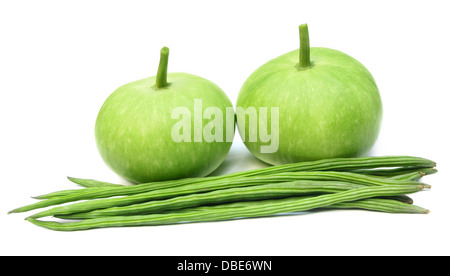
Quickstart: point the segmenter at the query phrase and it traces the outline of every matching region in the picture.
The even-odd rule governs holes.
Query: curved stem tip
[[[158,88],[163,88],[167,86],[168,85],[167,78],[168,59],[169,53],[169,48],[165,47],[164,46],[161,50],[160,55],[160,61],[156,77],[156,82],[155,87]]]
[[[299,26],[300,39],[299,60],[298,69],[301,70],[307,69],[311,67],[310,54],[310,50],[309,35],[308,28],[307,24],[303,24]]]

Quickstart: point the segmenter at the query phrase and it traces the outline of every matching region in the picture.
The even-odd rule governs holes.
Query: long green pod
[[[256,201],[251,204],[244,207],[236,208],[223,208],[216,210],[212,209],[204,211],[195,210],[176,213],[158,214],[127,216],[117,216],[88,219],[77,222],[68,222],[64,223],[49,221],[43,221],[32,218],[27,218],[28,221],[35,224],[49,229],[61,231],[69,231],[84,230],[96,228],[117,227],[158,225],[186,222],[217,221],[244,218],[260,217],[292,212],[305,211],[338,203],[351,201],[380,196],[389,196],[413,193],[430,187],[422,184],[420,185],[396,185],[368,187],[312,197],[302,198],[291,198],[261,202]]]
[[[430,175],[435,173],[438,171],[434,168],[423,168],[409,173],[407,173],[401,174],[390,177],[391,179],[406,180],[414,180],[418,181],[419,180],[423,177],[427,175]]]
[[[390,196],[364,199],[347,202],[338,203],[322,208],[331,209],[362,209],[390,213],[401,213],[424,214],[429,213],[429,210],[412,204],[412,200],[407,202],[403,197],[408,197],[404,195],[399,195],[397,196]],[[65,219],[87,219],[103,217],[108,217],[106,216],[102,216],[101,210],[84,213],[78,213],[66,215],[55,215],[56,218]],[[230,203],[201,207],[197,207],[182,209],[172,210],[169,212],[177,212],[196,209],[199,210],[213,208],[216,210],[220,207],[227,206],[241,207],[250,204],[254,204],[254,202],[243,201],[245,202]],[[167,211],[161,213],[169,213]],[[266,202],[270,200],[263,200]]]
[[[256,181],[263,181],[260,179],[273,179],[273,182],[282,181],[307,180],[324,180],[349,181],[356,177],[356,182],[373,183],[374,185],[393,184],[393,182],[387,183],[374,183],[377,179],[370,176],[359,175],[352,172],[326,172],[322,171],[318,172],[287,172],[270,175],[260,175],[243,177],[226,179],[219,179],[212,177],[201,178],[181,179],[178,184],[171,188],[187,185],[201,185],[203,190],[205,184],[210,186],[210,183],[215,183],[212,185],[221,187],[221,183],[229,183],[233,187],[233,183],[240,182],[244,183]],[[89,183],[91,189],[75,189],[59,191],[34,197],[36,199],[49,199],[69,196],[66,198],[62,198],[55,201],[70,200],[62,203],[86,199],[92,199],[89,197],[93,194],[93,198],[103,198],[115,196],[122,196],[138,194],[163,189],[167,186],[165,181],[158,183],[158,185],[143,184],[132,186],[126,186],[115,184],[111,184],[111,186],[103,186],[103,182],[98,181],[98,186],[94,183],[98,180],[75,178],[71,177],[70,180],[74,181],[78,184],[83,185]],[[398,178],[398,180],[408,180],[409,174],[402,179]],[[104,190],[101,188],[114,188],[114,190]],[[192,182],[190,181],[198,179],[198,182]]]
[[[236,178],[208,181],[204,181],[192,184],[163,189],[154,190],[151,186],[145,185],[127,186],[115,188],[102,188],[98,187],[90,188],[85,188],[78,192],[64,196],[51,198],[12,210],[8,213],[13,213],[24,212],[36,209],[69,202],[92,199],[98,199],[100,200],[82,202],[78,204],[87,211],[103,208],[122,206],[144,202],[151,200],[162,199],[183,195],[236,187],[252,186],[270,183],[295,181],[298,180],[316,180],[339,181],[365,185],[402,185],[417,184],[414,181],[400,180],[355,174],[356,173],[318,171],[316,172],[303,171],[301,172],[279,173],[278,174],[261,176]],[[109,198],[117,196],[125,196],[127,197]],[[98,198],[104,198],[103,200]]]
[[[421,179],[423,176],[435,173],[437,171],[433,168],[426,168],[424,169],[417,169],[410,171],[390,177],[390,178],[400,180],[408,180],[412,181]],[[72,189],[70,190],[64,190],[51,193],[39,196],[32,197],[38,199],[49,199],[51,198],[72,195],[75,193],[82,193],[86,191],[79,189]],[[114,188],[121,187],[124,185],[114,184],[110,184],[102,185],[106,182],[100,182],[97,184],[95,184],[96,180],[88,179],[77,179],[82,183],[86,183],[85,187],[88,188],[96,187],[109,188]],[[355,173],[354,171],[349,173]],[[140,189],[141,191],[146,189]],[[129,195],[128,193],[123,195]],[[286,172],[282,174],[287,174]],[[253,177],[248,177],[251,178]],[[68,178],[71,179],[73,178]]]
[[[402,201],[398,201],[397,195],[392,195],[390,196],[384,196],[374,197],[356,200],[337,203],[319,208],[334,209],[363,209],[375,211],[394,213],[412,213],[425,214],[430,212],[424,208],[406,203]],[[202,206],[177,210],[162,212],[167,214],[169,213],[173,214],[197,211],[197,212],[204,211],[219,211],[229,209],[234,209],[256,205],[256,203],[265,203],[277,202],[285,199],[269,199],[256,202],[252,201],[231,203],[209,206]],[[315,196],[304,196],[300,197],[291,197],[295,200]],[[58,216],[58,218],[66,219],[66,216]],[[376,203],[382,203],[379,205]]]
[[[418,206],[406,203],[391,199],[383,198],[371,198],[367,199],[363,199],[354,201],[337,203],[329,206],[323,207],[329,209],[361,209],[391,213],[406,213],[421,214],[425,214],[429,213],[429,210]]]
[[[114,184],[91,179],[84,179],[69,177],[67,177],[67,179],[85,188],[113,188],[122,187],[126,185]],[[37,199],[46,199],[70,195],[74,193],[81,192],[83,192],[83,189],[72,189],[68,190],[63,190],[37,196],[33,196],[32,198]]]
[[[436,170],[432,169],[436,164],[434,161],[420,157],[402,156],[389,156],[385,157],[346,158],[328,159],[275,166],[218,176],[199,178],[190,178],[157,182],[144,183],[130,187],[140,187],[128,189],[128,196],[132,191],[138,193],[171,187],[175,187],[188,184],[237,177],[242,177],[266,175],[274,173],[301,171],[346,171],[360,174],[386,176],[396,176],[420,170],[428,170],[433,174]],[[123,187],[123,185],[100,181],[92,179],[87,179],[68,177],[69,180],[79,185],[86,187],[95,187],[112,188]],[[69,195],[75,192],[81,192],[78,190],[65,190],[43,195],[32,197],[36,199],[47,199]],[[391,167],[391,169],[384,169],[387,167]]]
[[[68,179],[69,180],[81,186],[86,188],[95,187],[110,187],[114,188],[115,187],[120,187],[125,185],[118,184],[114,184],[109,182],[105,182],[91,179],[83,179],[71,177],[67,177]]]
[[[413,204],[413,199],[410,197],[406,195],[395,195],[397,196],[382,197],[378,197],[381,198],[390,199],[394,200],[408,204]]]
[[[255,176],[272,174],[285,172],[308,171],[351,171],[364,169],[383,168],[395,168],[395,170],[400,170],[403,168],[409,169],[422,168],[432,168],[436,166],[436,162],[422,157],[404,156],[380,156],[378,157],[337,158],[317,160],[273,166],[228,174],[219,176],[215,176],[200,178],[193,178],[176,180],[172,180],[161,182],[142,183],[138,185],[149,184],[154,185],[159,184],[160,188],[176,186],[175,185],[192,183],[200,181],[206,181],[210,178],[217,179],[223,179],[235,177]],[[71,181],[78,184],[81,184],[87,180],[79,178],[70,178]],[[97,180],[89,179],[89,183],[93,183]],[[98,181],[103,185],[108,182]],[[117,185],[117,184],[110,183],[110,184]]]
[[[330,209],[361,209],[392,213],[408,213],[425,214],[429,213],[429,210],[418,206],[413,205],[397,200],[397,195],[392,196],[376,197],[337,203],[327,206],[321,207],[319,208]],[[204,206],[182,209],[163,213],[179,213],[197,211],[210,211],[214,210],[217,211],[225,209],[246,207],[254,205],[256,202],[240,202],[224,204],[212,206]],[[261,203],[267,203],[277,201],[279,199],[271,200],[265,200],[259,202]],[[294,199],[307,198],[307,196],[303,197],[296,197]],[[66,219],[65,215],[58,218]]]
[[[412,172],[398,175],[390,177],[392,179],[402,180],[417,181],[421,179],[425,174],[424,173],[419,171],[420,172]]]
[[[296,181],[292,182],[287,182],[246,187],[223,189],[204,193],[192,194],[186,195],[163,200],[156,200],[143,203],[119,207],[114,207],[103,209],[99,209],[81,214],[82,210],[71,205],[56,207],[30,216],[36,218],[65,214],[73,214],[65,218],[78,219],[92,218],[106,216],[117,216],[145,214],[160,212],[169,210],[180,209],[209,204],[220,204],[230,202],[269,199],[284,197],[289,197],[308,194],[315,194],[334,193],[342,191],[364,187],[361,185],[343,182],[323,181]]]
[[[346,172],[361,174],[364,175],[389,177],[394,179],[413,180],[418,180],[424,176],[436,173],[438,171],[434,168],[428,167],[415,167],[411,168],[382,169],[369,169],[351,170]],[[112,188],[124,186],[125,185],[116,184],[90,179],[68,177],[69,180],[77,184],[87,188],[92,187],[99,187]],[[181,181],[172,181],[161,183],[158,182],[154,183],[147,183],[139,184],[139,186],[146,185],[158,185],[153,189],[158,189],[162,187],[168,187],[172,182],[174,186],[183,185],[191,183],[194,183],[196,178],[192,179],[184,179]],[[60,191],[44,195],[33,197],[37,199],[47,199],[53,197],[66,195],[78,190],[66,190],[64,191]],[[202,178],[201,181],[209,181],[213,178],[216,179],[216,177],[208,177],[206,178]]]
[[[388,169],[384,168],[364,169],[359,169],[351,171],[352,172],[362,174],[378,176],[389,177],[394,177],[403,175],[415,172],[421,172],[425,175],[433,174],[437,172],[436,168],[430,167],[402,167],[398,168],[392,168]]]

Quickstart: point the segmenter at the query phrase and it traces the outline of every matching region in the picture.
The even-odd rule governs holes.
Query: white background
[[[0,255],[450,255],[450,200],[448,132],[449,108],[450,19],[448,1],[228,1],[2,1],[0,5],[0,114],[1,130]],[[338,49],[356,58],[370,70],[378,84],[384,105],[384,119],[380,136],[370,155],[414,155],[437,160],[439,173],[423,179],[434,187],[430,190],[413,195],[416,204],[431,210],[429,215],[388,214],[355,210],[331,211],[293,216],[171,226],[101,229],[77,232],[57,232],[38,227],[22,220],[31,213],[6,215],[8,210],[34,202],[31,196],[77,187],[66,179],[67,175],[116,182],[123,182],[105,166],[96,149],[93,130],[97,112],[108,95],[123,84],[156,74],[161,46],[169,46],[171,51],[169,71],[197,74],[214,82],[226,92],[234,104],[241,85],[252,72],[266,61],[298,47],[298,26],[308,22],[311,45]],[[228,158],[220,169],[220,174],[263,166],[236,139]]]

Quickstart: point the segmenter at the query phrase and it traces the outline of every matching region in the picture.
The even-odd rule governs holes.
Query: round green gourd
[[[249,118],[237,116],[238,129],[248,149],[258,158],[265,162],[275,165],[289,163],[330,158],[362,156],[368,152],[374,144],[378,136],[382,118],[382,103],[377,86],[370,72],[359,62],[348,55],[336,50],[325,48],[309,48],[309,39],[307,25],[300,25],[300,31],[301,49],[290,52],[272,60],[258,68],[246,81],[241,88],[237,101],[237,109],[241,108],[245,110],[252,107],[259,111],[261,107],[268,107],[267,115],[269,123],[274,124],[277,120],[271,120],[271,107],[278,107],[279,117],[279,146],[275,152],[261,152],[261,146],[269,144],[273,141],[263,143],[258,135],[257,141],[249,141],[249,132],[256,130],[249,129]]]
[[[138,183],[193,177],[200,177],[208,175],[223,162],[231,146],[231,142],[227,141],[224,136],[223,141],[205,141],[204,136],[200,141],[195,140],[194,133],[199,130],[202,134],[203,127],[210,121],[200,117],[202,125],[194,122],[194,100],[201,100],[201,115],[208,107],[219,108],[223,115],[223,133],[226,133],[225,115],[227,108],[232,108],[232,103],[223,91],[215,84],[201,77],[184,73],[171,73],[167,74],[168,48],[163,48],[161,52],[161,60],[157,76],[135,81],[120,87],[109,96],[99,111],[95,127],[95,136],[98,149],[105,163],[120,176],[130,181]],[[175,141],[172,134],[174,126],[183,118],[185,114],[180,115],[174,119],[173,110],[180,108],[187,108],[190,119],[190,129],[183,129],[178,132],[185,132],[190,131],[190,141]]]

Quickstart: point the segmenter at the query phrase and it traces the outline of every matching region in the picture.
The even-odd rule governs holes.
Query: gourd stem
[[[156,82],[155,87],[158,88],[163,88],[167,86],[168,85],[167,78],[168,60],[169,50],[166,46],[161,49],[160,56],[160,61],[156,77]]]
[[[310,54],[310,50],[309,35],[308,28],[307,24],[303,24],[299,26],[300,39],[299,60],[298,69],[301,70],[307,69],[311,67]]]

